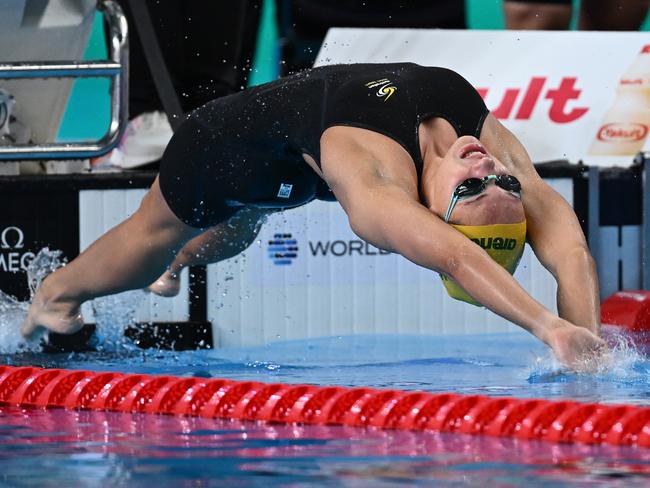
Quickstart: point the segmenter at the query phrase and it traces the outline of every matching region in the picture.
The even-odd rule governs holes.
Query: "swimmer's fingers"
[[[548,343],[552,349],[557,359],[566,366],[577,372],[592,372],[597,370],[600,366],[603,358],[609,350],[604,340],[584,328],[571,325],[567,325],[552,332]]]
[[[608,367],[611,362],[611,357],[609,349],[603,339],[597,338],[599,340],[588,343],[573,363],[572,368],[576,371],[582,373],[594,373]]]
[[[29,313],[21,325],[20,331],[21,335],[27,340],[32,341],[36,339],[42,335],[43,328],[30,318]]]

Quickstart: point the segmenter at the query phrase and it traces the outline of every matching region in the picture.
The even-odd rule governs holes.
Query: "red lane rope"
[[[22,367],[0,366],[0,404],[8,405],[127,412],[138,412],[308,424],[362,426],[390,429],[453,432],[573,443],[604,444],[650,447],[650,407],[599,404],[444,393],[440,394],[366,388],[325,387],[306,385],[267,384],[258,382],[113,373]]]

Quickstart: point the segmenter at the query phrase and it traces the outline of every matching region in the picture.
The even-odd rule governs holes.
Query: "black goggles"
[[[477,195],[485,191],[489,182],[492,181],[499,187],[521,199],[521,185],[518,179],[511,175],[488,175],[482,178],[469,178],[461,182],[456,188],[453,193],[444,218],[444,222],[448,222],[455,206],[460,200]]]

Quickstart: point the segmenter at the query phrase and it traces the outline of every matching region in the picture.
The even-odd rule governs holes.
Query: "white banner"
[[[579,32],[377,29],[336,28],[330,30],[317,59],[316,65],[363,62],[414,62],[422,65],[447,67],[456,71],[469,80],[481,94],[491,112],[521,139],[535,162],[562,159],[608,166],[629,166],[635,154],[643,148],[650,149],[648,130],[650,126],[650,49],[642,53],[644,46],[650,44],[650,32]]]

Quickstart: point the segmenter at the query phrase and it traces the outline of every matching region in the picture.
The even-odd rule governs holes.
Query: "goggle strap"
[[[455,206],[459,198],[458,195],[454,194],[448,206],[444,219],[445,223],[449,223],[448,222]]]

